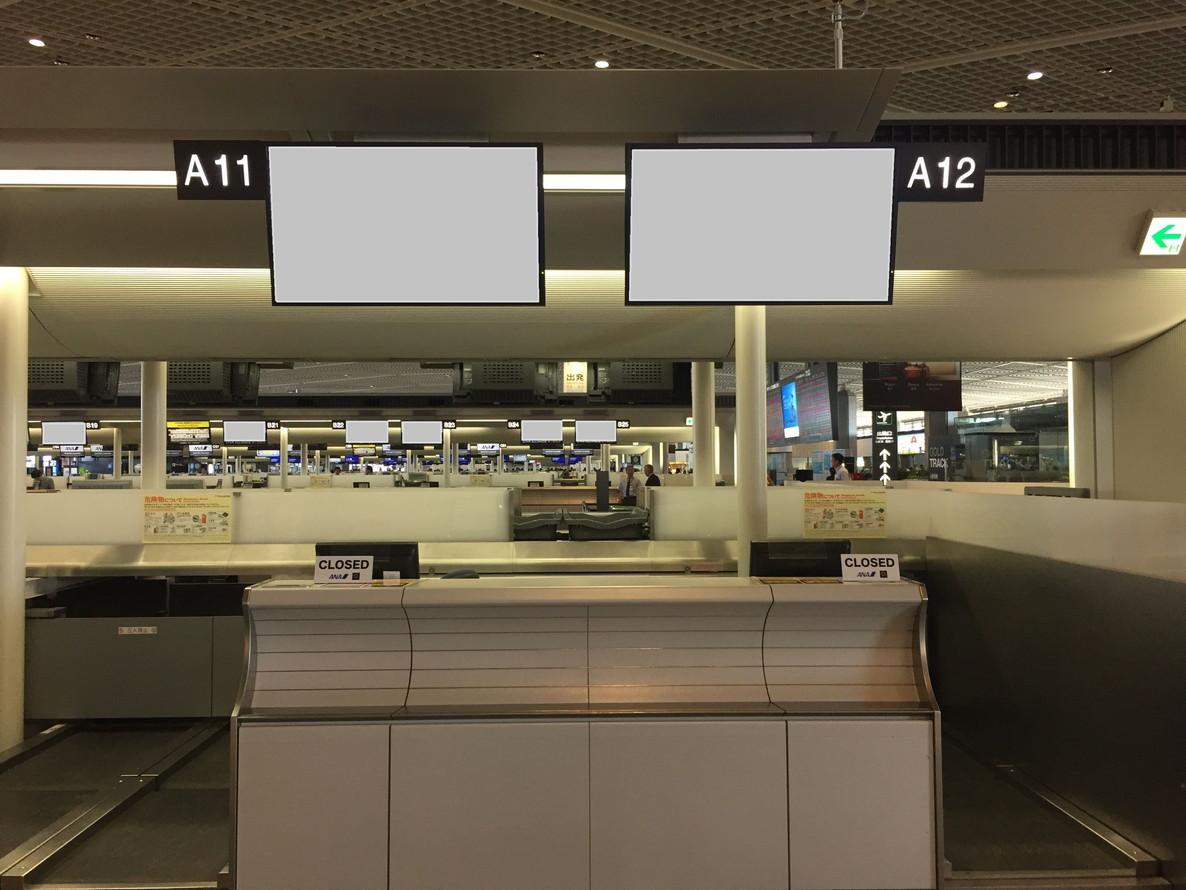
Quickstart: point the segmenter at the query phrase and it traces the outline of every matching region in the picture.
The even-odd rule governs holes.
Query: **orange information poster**
[[[145,494],[143,498],[143,543],[232,543],[232,494],[167,493]]]
[[[810,539],[836,539],[883,538],[887,536],[887,495],[885,491],[855,489],[832,492],[808,492],[804,494],[804,537]]]

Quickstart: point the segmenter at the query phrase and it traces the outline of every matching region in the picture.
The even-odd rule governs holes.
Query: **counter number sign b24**
[[[895,166],[895,193],[898,202],[983,202],[986,146],[982,144],[911,143],[897,146]]]
[[[267,171],[267,156],[265,143],[250,141],[174,141],[174,156],[178,198],[182,200],[262,200],[266,197]]]

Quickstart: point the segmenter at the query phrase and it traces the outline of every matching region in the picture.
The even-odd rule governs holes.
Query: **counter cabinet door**
[[[385,888],[387,883],[387,832],[389,801],[388,765],[390,729],[387,724],[309,724],[265,725],[241,724],[238,735],[236,890],[323,890],[328,887],[351,888]]]
[[[583,721],[549,723],[527,720],[516,722],[396,723],[391,730],[391,890],[580,890],[588,887],[589,831],[589,725]]]
[[[920,719],[793,720],[788,721],[788,768],[790,852],[790,887],[794,890],[830,890],[839,886],[853,890],[921,890],[936,887],[933,722]]]
[[[783,890],[787,889],[786,724],[781,720],[596,721],[591,728],[592,890]]]

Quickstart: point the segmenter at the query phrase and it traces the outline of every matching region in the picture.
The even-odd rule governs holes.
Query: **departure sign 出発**
[[[898,202],[982,202],[984,194],[984,179],[987,151],[986,144],[932,143],[898,144],[895,155],[895,197]]]
[[[262,200],[266,198],[267,184],[267,152],[265,143],[252,141],[174,141],[174,154],[178,198],[182,200]]]

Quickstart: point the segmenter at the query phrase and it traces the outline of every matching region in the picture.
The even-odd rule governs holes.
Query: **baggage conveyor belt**
[[[218,873],[228,858],[228,737],[226,721],[101,723],[57,726],[0,756],[0,889],[11,890],[37,886],[173,888],[215,887]]]

